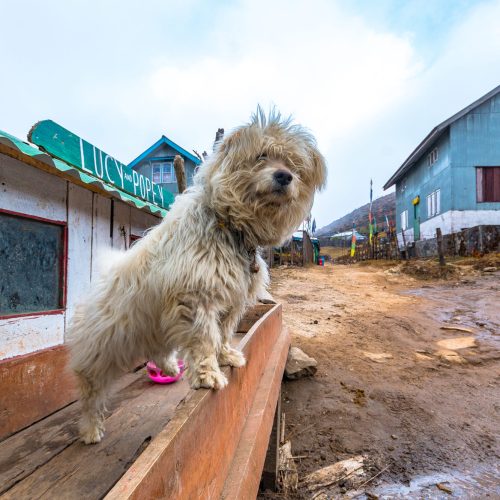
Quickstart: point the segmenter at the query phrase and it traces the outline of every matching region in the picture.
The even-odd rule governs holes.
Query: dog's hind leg
[[[76,375],[80,391],[81,409],[82,413],[79,425],[80,438],[86,444],[92,444],[100,442],[104,434],[104,414],[105,408],[106,386],[102,383],[104,380],[97,381],[80,373],[76,373]]]

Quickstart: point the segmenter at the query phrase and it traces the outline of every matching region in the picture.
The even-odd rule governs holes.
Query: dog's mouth
[[[272,188],[271,193],[273,195],[280,196],[284,196],[288,194],[288,186],[277,186]]]

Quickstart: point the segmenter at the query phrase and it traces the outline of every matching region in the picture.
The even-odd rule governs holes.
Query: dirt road
[[[376,267],[357,265],[275,269],[272,273],[272,293],[283,305],[285,322],[292,332],[292,342],[318,361],[318,371],[315,377],[286,383],[284,387],[284,410],[286,414],[286,437],[291,440],[300,478],[313,471],[356,455],[365,455],[365,476],[357,482],[348,478],[327,487],[327,498],[345,495],[360,498],[448,498],[452,496],[463,498],[500,497],[498,469],[500,450],[498,441],[500,400],[498,380],[500,373],[500,272],[464,274],[447,281],[421,281],[393,270],[382,264]],[[359,489],[360,481],[365,482],[382,471],[380,475]],[[442,329],[456,326],[464,330]]]

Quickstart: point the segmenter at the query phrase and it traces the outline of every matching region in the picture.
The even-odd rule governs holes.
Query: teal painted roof
[[[192,154],[163,135],[160,139],[140,155],[130,163],[128,165],[131,169],[152,153],[163,144],[165,144],[169,146],[175,150],[180,154],[184,156],[193,162],[197,166],[201,164],[201,160]]]
[[[113,185],[109,184],[98,178],[88,174],[69,164],[59,159],[53,157],[40,149],[36,145],[21,140],[7,133],[0,130],[0,143],[25,155],[34,158],[59,171],[70,181],[73,179],[77,179],[85,184],[95,186],[106,192],[111,196],[120,200],[141,210],[146,211],[154,215],[162,217],[166,216],[167,210],[154,204],[141,199],[125,192]]]
[[[435,127],[431,131],[415,149],[405,161],[384,185],[382,189],[386,190],[400,180],[419,160],[428,150],[431,145],[440,138],[450,125],[500,92],[500,85],[489,92],[460,111]]]

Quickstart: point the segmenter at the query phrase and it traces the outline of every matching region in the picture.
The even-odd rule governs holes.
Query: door
[[[414,241],[416,241],[420,240],[420,210],[419,197],[417,197],[414,201]]]

